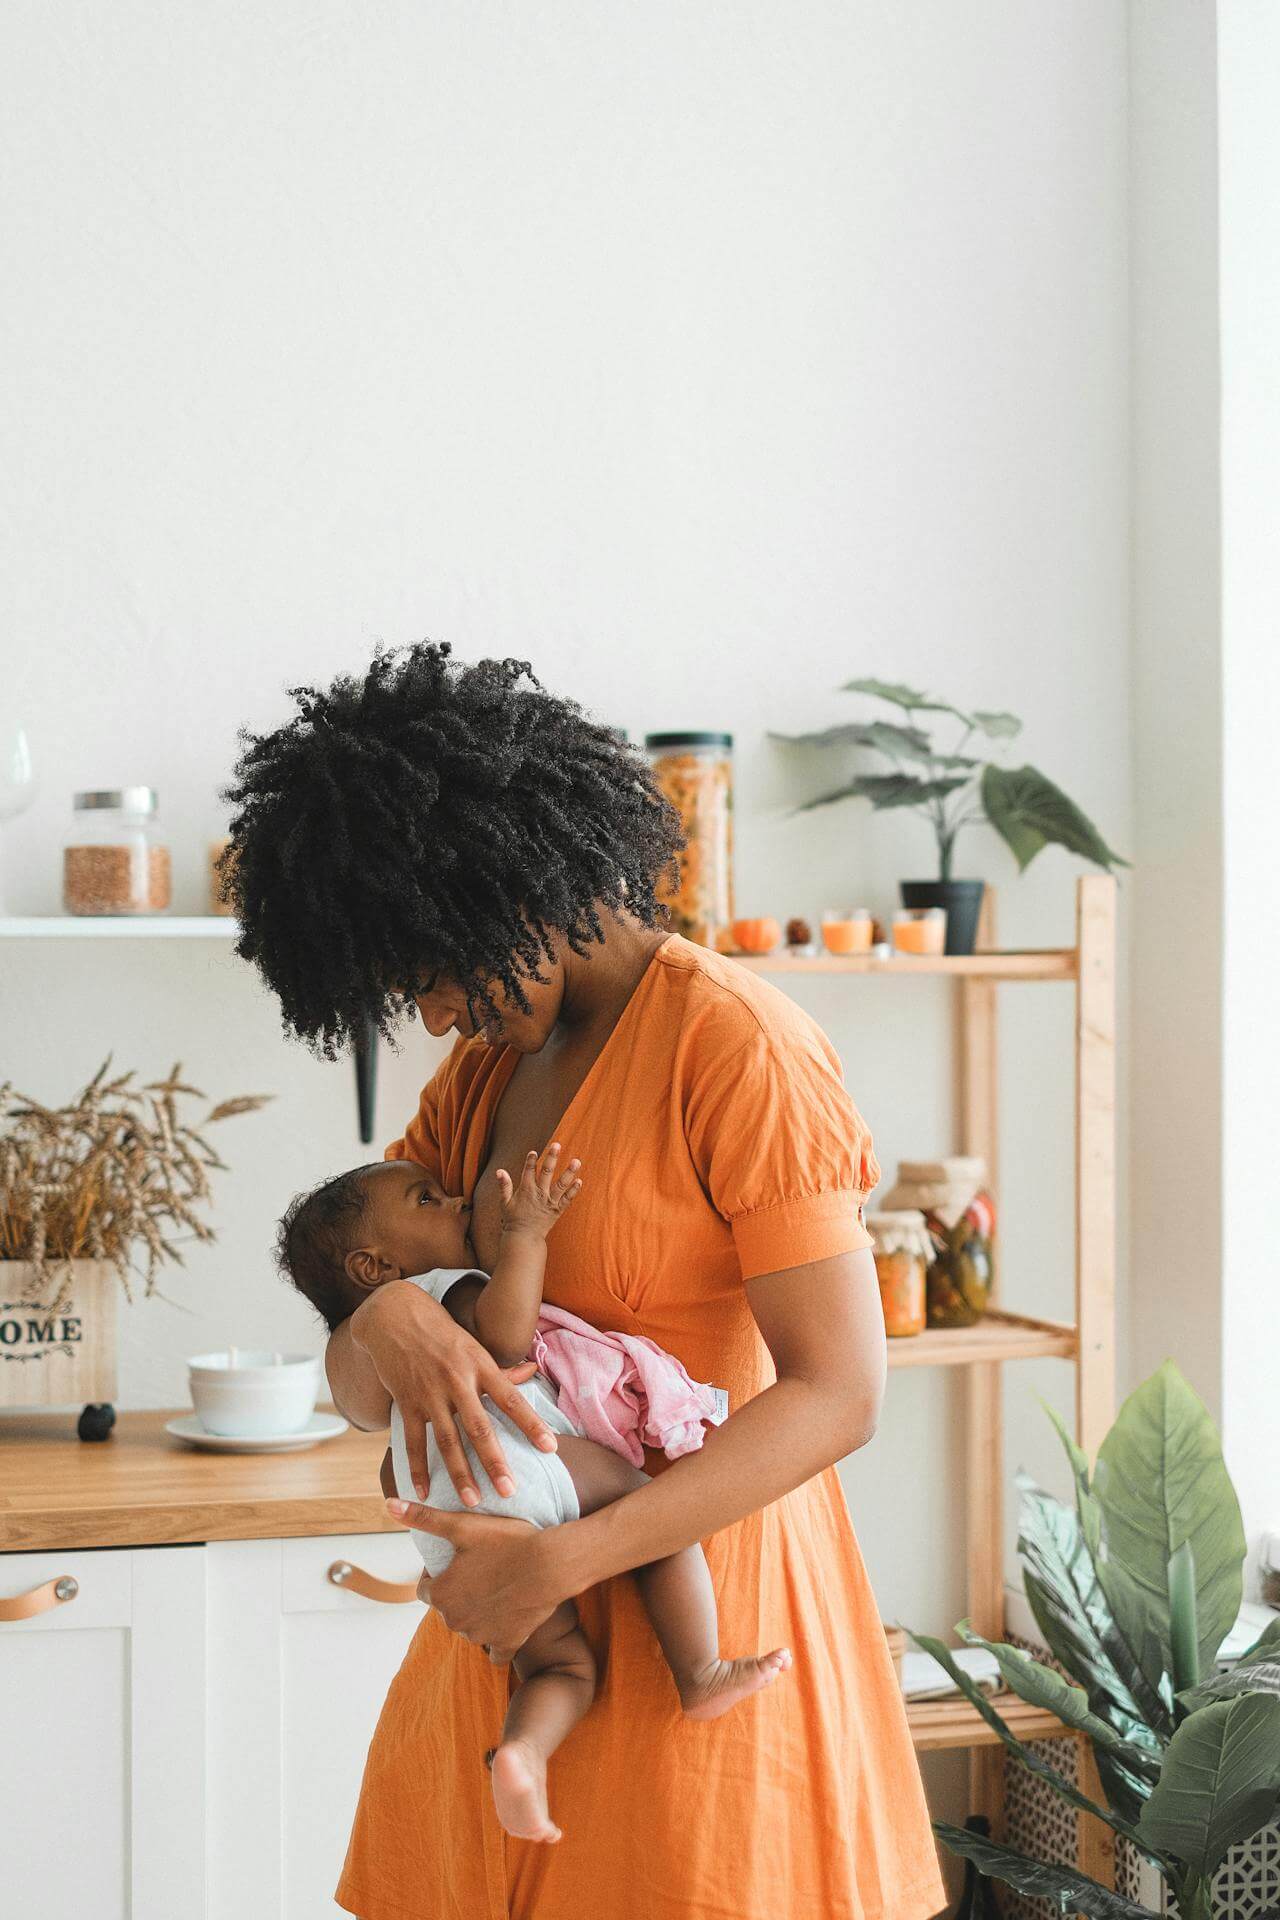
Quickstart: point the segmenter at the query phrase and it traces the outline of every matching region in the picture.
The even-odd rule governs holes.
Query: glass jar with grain
[[[73,824],[63,851],[64,907],[75,917],[163,913],[169,908],[171,893],[171,856],[160,832],[155,791],[147,787],[79,792],[73,798]]]
[[[679,814],[687,845],[679,858],[679,878],[674,885],[665,881],[659,888],[659,899],[668,907],[672,929],[697,944],[712,946],[729,937],[734,919],[732,815],[733,786],[731,734],[716,732],[665,732],[646,735],[646,751],[660,789]]]

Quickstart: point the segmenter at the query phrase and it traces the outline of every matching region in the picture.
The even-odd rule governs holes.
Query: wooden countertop
[[[295,1453],[223,1454],[195,1450],[163,1432],[170,1411],[122,1412],[108,1441],[84,1444],[75,1435],[75,1413],[0,1416],[0,1551],[117,1547],[212,1540],[398,1531],[385,1512],[377,1473],[389,1436],[350,1429],[336,1438]]]

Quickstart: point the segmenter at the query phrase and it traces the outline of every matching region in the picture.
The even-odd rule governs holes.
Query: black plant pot
[[[949,955],[970,955],[974,951],[985,884],[982,880],[910,881],[900,881],[900,892],[903,906],[911,909],[939,907],[947,911],[945,952]]]

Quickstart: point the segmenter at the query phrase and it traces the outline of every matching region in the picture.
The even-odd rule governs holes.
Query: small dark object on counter
[[[788,919],[786,926],[786,942],[788,946],[808,946],[812,941],[813,936],[809,923],[801,917]]]
[[[873,916],[871,942],[873,947],[886,944],[888,940],[888,935],[883,921]]]

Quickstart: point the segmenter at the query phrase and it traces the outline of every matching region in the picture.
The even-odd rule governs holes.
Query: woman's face
[[[437,1038],[453,1031],[467,1038],[479,1033],[489,1045],[509,1045],[521,1052],[537,1053],[546,1042],[560,1014],[564,992],[564,970],[561,961],[542,963],[543,982],[526,978],[523,988],[531,1010],[526,1011],[495,982],[489,989],[495,1012],[489,1013],[477,1004],[475,1020],[468,1008],[466,993],[460,984],[441,976],[434,980],[429,991],[415,998],[424,1027]]]

